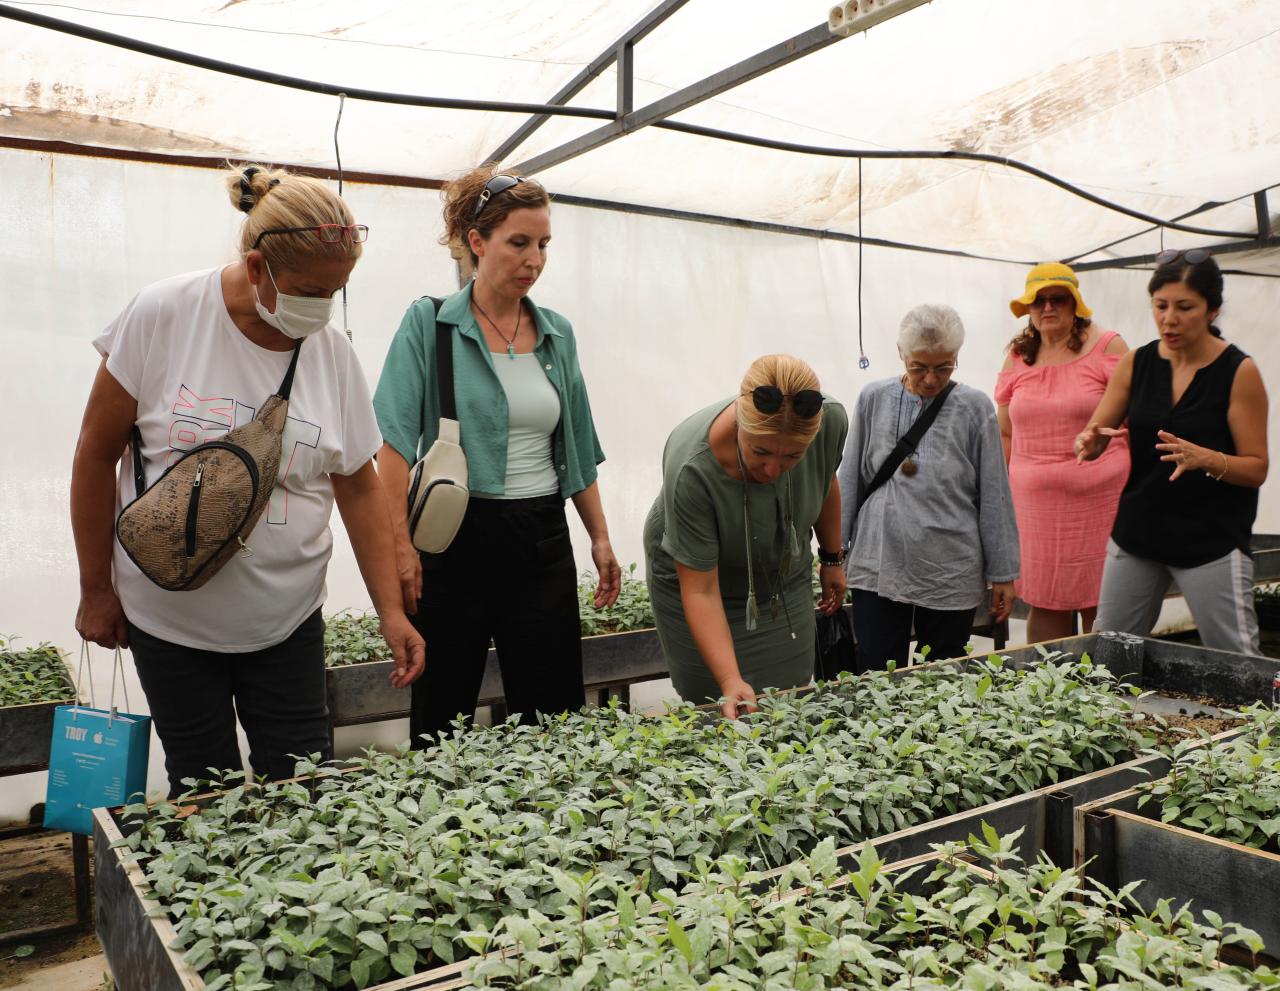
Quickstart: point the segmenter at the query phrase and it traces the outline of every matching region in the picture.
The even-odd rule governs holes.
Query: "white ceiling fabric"
[[[1211,202],[1247,196],[1280,180],[1280,7],[1276,0],[1238,0],[1228,5],[1178,0],[1086,0],[1067,6],[1053,0],[936,0],[698,105],[673,119],[778,139],[849,148],[963,150],[1013,157],[1138,210],[1169,218]],[[646,13],[656,0],[564,0],[552,5],[523,0],[414,3],[322,0],[166,0],[161,17],[151,0],[85,0],[81,3],[16,3],[17,7],[214,58],[329,83],[434,96],[541,103]],[[0,135],[61,140],[141,151],[233,156],[330,167],[336,99],[222,75],[3,20]],[[647,128],[544,172],[552,192],[852,233],[857,231],[857,162],[761,149]],[[862,229],[870,236],[1016,259],[1072,256],[1143,231],[1147,226],[1002,166],[960,162],[865,161]],[[640,107],[823,21],[826,6],[793,0],[692,0],[636,47],[635,107]],[[432,178],[454,175],[492,152],[524,119],[522,115],[415,108],[348,100],[342,124],[343,163],[348,169]],[[512,158],[518,162],[601,125],[597,120],[558,118],[541,128]],[[1253,230],[1252,202],[1238,209],[1203,214],[1189,222],[1231,230]],[[573,101],[578,106],[613,107],[617,79],[610,68]]]

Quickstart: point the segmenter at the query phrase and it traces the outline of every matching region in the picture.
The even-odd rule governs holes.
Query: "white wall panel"
[[[857,247],[853,245],[556,205],[549,265],[533,297],[572,319],[605,452],[600,481],[617,555],[624,564],[642,561],[640,528],[659,486],[661,449],[669,430],[687,414],[733,392],[750,359],[773,350],[793,352],[814,364],[826,390],[850,405],[866,382],[900,372],[894,345],[898,321],[916,303],[942,301],[957,307],[969,329],[957,377],[989,392],[1017,325],[1006,302],[1020,292],[1025,272],[1018,267],[886,249],[865,249],[863,316],[870,371],[857,369]],[[232,260],[237,218],[214,171],[0,150],[5,190],[0,205],[0,385],[5,413],[0,451],[0,632],[74,649],[77,578],[67,507],[71,458],[85,399],[98,362],[90,341],[142,285],[167,275]],[[448,293],[456,286],[453,262],[441,246],[438,192],[349,184],[347,197],[372,234],[350,286],[353,338],[370,383],[375,383],[389,342],[408,303],[419,295]],[[1222,323],[1228,337],[1255,355],[1273,392],[1272,434],[1276,434],[1280,344],[1274,333],[1277,283],[1229,276]],[[1120,331],[1133,346],[1153,338],[1142,272],[1086,273],[1083,290],[1101,324]],[[336,513],[336,549],[330,572],[328,610],[369,604]],[[22,814],[42,794],[42,775],[5,784],[0,819]],[[1264,488],[1258,531],[1280,531],[1276,480]],[[495,586],[516,589],[521,576],[496,563]],[[579,567],[591,565],[584,533],[573,524]],[[152,760],[152,787],[163,785],[162,758],[157,747]],[[100,657],[98,692],[109,687],[109,667]]]

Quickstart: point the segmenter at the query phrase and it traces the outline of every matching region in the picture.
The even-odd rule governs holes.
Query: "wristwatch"
[[[822,566],[842,566],[845,561],[846,555],[843,547],[832,553],[824,550],[819,545],[818,552],[818,557],[819,561]]]

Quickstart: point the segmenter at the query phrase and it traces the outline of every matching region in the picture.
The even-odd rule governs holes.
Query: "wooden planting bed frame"
[[[1077,843],[1074,826],[1079,808],[1165,774],[1170,760],[1162,755],[1146,755],[1047,787],[869,840],[883,861],[897,862],[929,854],[931,844],[966,838],[985,822],[1003,834],[1024,829],[1018,852],[1029,862],[1043,849],[1057,863],[1067,867],[1077,860]],[[156,905],[146,897],[142,869],[126,862],[111,844],[122,838],[115,809],[95,811],[95,854],[97,866],[97,929],[120,991],[201,991],[204,982],[168,946],[176,934],[167,918],[147,915]],[[1280,666],[1279,661],[1113,634],[1092,634],[1053,642],[1050,649],[1088,654],[1119,677],[1149,691],[1182,691],[1205,695],[1232,706],[1269,697],[1272,675]],[[1025,647],[1003,652],[1013,665],[1035,664],[1042,656],[1035,647]],[[377,986],[380,991],[401,991],[424,987],[426,973]],[[863,843],[837,851],[843,862],[855,861]],[[968,658],[934,662],[938,666],[969,663]]]
[[[1197,912],[1209,910],[1258,932],[1269,958],[1280,959],[1280,855],[1207,835],[1158,819],[1159,804],[1150,802],[1141,809],[1136,805],[1141,792],[1131,789],[1088,804],[1078,810],[1082,842],[1076,862],[1086,865],[1086,875],[1114,889],[1134,881],[1142,882],[1132,895],[1149,911],[1161,897],[1170,899],[1177,905],[1190,901]]]

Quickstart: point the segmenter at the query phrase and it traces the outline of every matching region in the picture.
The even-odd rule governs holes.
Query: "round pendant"
[[[918,468],[917,464],[908,457],[901,465],[901,471],[905,476],[910,477],[916,475]]]

